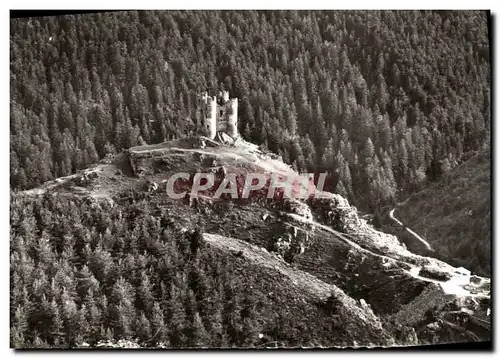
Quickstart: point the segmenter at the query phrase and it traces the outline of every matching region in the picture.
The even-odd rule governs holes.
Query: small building
[[[460,267],[455,270],[455,274],[458,274],[464,276],[469,276],[471,275],[471,271],[463,267]]]
[[[455,269],[454,274],[452,278],[452,280],[455,284],[462,285],[466,285],[470,284],[471,272],[463,267],[458,267],[460,268]]]

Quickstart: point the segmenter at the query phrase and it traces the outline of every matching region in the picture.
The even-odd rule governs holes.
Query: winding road
[[[395,208],[390,211],[389,216],[391,219],[397,223],[414,237],[426,246],[427,249],[431,251],[435,251],[433,249],[428,242],[416,233],[410,229],[406,227],[403,223],[394,217],[394,214]]]
[[[406,261],[374,252],[368,249],[362,247],[358,244],[354,242],[345,234],[337,231],[328,226],[312,220],[308,220],[297,214],[290,213],[287,215],[295,220],[310,224],[317,228],[334,234],[335,238],[343,241],[359,251],[369,255],[378,257],[392,262],[410,266],[409,270],[400,268],[416,279],[422,281],[431,282],[440,285],[446,294],[452,294],[458,296],[481,297],[488,297],[490,296],[483,293],[484,292],[473,293],[465,289],[461,283],[457,282],[453,279],[443,281],[427,277],[420,276],[421,267],[415,265]],[[397,222],[401,225],[403,223]]]

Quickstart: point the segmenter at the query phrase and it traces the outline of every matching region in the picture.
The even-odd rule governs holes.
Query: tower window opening
[[[223,110],[220,110],[220,116],[224,115],[223,114]]]

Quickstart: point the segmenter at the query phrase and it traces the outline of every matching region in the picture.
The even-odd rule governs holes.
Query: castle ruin
[[[227,91],[219,92],[218,96],[209,97],[207,91],[201,96],[202,114],[198,120],[198,126],[210,139],[214,139],[219,131],[228,134],[231,138],[236,139],[238,136],[237,119],[238,105],[238,99],[234,98],[230,99],[228,90]]]

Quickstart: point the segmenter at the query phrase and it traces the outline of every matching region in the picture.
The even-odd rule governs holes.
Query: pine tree
[[[90,329],[88,335],[88,343],[92,345],[96,343],[99,339],[103,338],[99,335],[100,331],[100,328],[102,320],[102,316],[103,312],[97,304],[92,290],[89,290],[84,301],[87,308],[88,306],[87,313],[87,319]]]
[[[77,333],[79,333],[75,329],[78,319],[78,313],[77,306],[70,294],[66,289],[63,289],[63,292],[61,296],[62,314],[62,318],[63,318],[66,341],[69,346],[74,346]]]
[[[141,272],[140,285],[137,292],[138,294],[138,299],[136,302],[136,308],[143,310],[148,314],[152,312],[154,301],[154,297],[149,277],[145,272]]]
[[[186,339],[184,331],[186,326],[186,317],[184,309],[182,303],[182,297],[180,293],[176,287],[172,285],[170,291],[170,297],[168,305],[169,338],[170,343],[174,347],[181,347],[185,345]]]
[[[147,318],[145,313],[142,311],[138,317],[136,321],[135,326],[136,335],[139,339],[140,342],[149,342],[152,337],[152,333],[151,329],[150,322]]]
[[[323,155],[321,159],[321,166],[322,170],[327,171],[331,173],[333,173],[335,169],[334,167],[335,155],[335,147],[333,139],[329,139],[328,143],[324,151]]]
[[[18,306],[15,311],[14,320],[13,324],[11,328],[11,346],[14,348],[23,348],[26,343],[26,336],[28,333],[28,317],[27,313],[23,307]]]
[[[91,328],[87,320],[88,310],[84,303],[78,311],[76,319],[76,324],[74,328],[77,333],[77,337],[75,339],[75,344],[81,344],[84,342],[88,341],[91,330]]]
[[[192,319],[189,329],[188,339],[187,342],[187,346],[199,348],[200,347],[205,347],[209,346],[210,341],[210,337],[205,328],[198,312],[195,312]]]
[[[64,345],[65,341],[65,337],[64,324],[63,320],[61,316],[60,309],[56,301],[52,300],[50,304],[50,310],[52,321],[48,331],[49,335],[55,340],[57,339],[62,346]]]
[[[167,326],[165,325],[164,316],[163,310],[161,308],[159,302],[154,302],[152,312],[150,318],[150,322],[152,335],[151,342],[152,344],[157,343],[166,343],[168,338]]]

